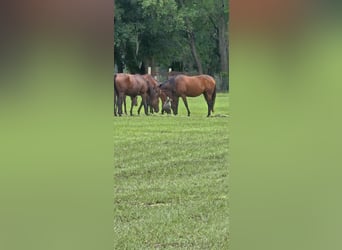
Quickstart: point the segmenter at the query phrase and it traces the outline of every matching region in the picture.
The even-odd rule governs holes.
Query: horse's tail
[[[114,114],[116,117],[117,113],[117,104],[118,94],[116,84],[116,80],[117,74],[115,74],[114,77]]]
[[[212,96],[212,112],[214,112],[214,107],[216,96],[216,86],[215,84],[214,90]]]
[[[116,78],[117,76],[115,73],[114,78],[114,97],[117,93],[116,82]]]

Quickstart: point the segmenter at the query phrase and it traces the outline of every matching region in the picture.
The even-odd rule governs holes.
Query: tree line
[[[207,74],[212,75],[220,79],[218,86],[220,90],[229,91],[229,61],[228,30],[229,10],[227,0],[115,0],[114,7],[114,60],[117,72],[126,72],[143,74],[147,73],[147,67],[151,67],[153,73],[158,69],[166,70],[170,68],[174,71],[185,72],[192,74]]]

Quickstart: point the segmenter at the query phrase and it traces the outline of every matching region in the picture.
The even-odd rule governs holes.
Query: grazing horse
[[[142,100],[144,106],[145,114],[148,115],[147,104],[148,97],[151,101],[151,103],[155,105],[156,101],[158,97],[157,93],[150,82],[148,81],[140,75],[136,74],[135,75],[131,74],[119,73],[114,76],[114,105],[117,104],[118,113],[120,117],[122,114],[122,106],[124,99],[126,95],[130,96],[132,99],[132,104],[134,99],[139,95],[141,96]],[[131,105],[130,115],[134,115],[132,113],[133,105]],[[158,106],[152,106],[156,109],[158,109]],[[114,112],[116,109],[114,107]]]
[[[158,95],[159,97],[160,90],[158,87],[159,85],[157,81],[155,80],[153,76],[149,74],[146,74],[141,76],[150,83],[154,90]],[[154,103],[152,103],[152,101],[148,96],[147,100],[147,104],[149,108],[150,106],[150,112],[153,113],[153,111],[157,113],[159,112],[159,98],[153,100]],[[142,101],[138,109],[138,114],[140,114],[140,111],[143,105],[143,103]]]
[[[179,97],[181,97],[188,112],[188,116],[190,116],[190,112],[187,101],[186,97],[196,97],[203,94],[208,106],[208,112],[207,117],[209,117],[212,111],[214,113],[214,107],[216,96],[216,84],[214,78],[208,75],[187,76],[185,75],[177,75],[177,76],[168,80],[159,86],[162,92],[163,92],[172,99],[171,107],[175,116],[178,112],[178,107]]]

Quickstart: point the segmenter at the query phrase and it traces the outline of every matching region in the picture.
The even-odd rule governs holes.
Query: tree
[[[206,11],[206,16],[205,20],[210,23],[214,30],[214,35],[210,37],[216,40],[216,46],[213,53],[210,55],[215,55],[218,57],[218,61],[213,62],[220,66],[214,71],[220,73],[222,80],[222,84],[221,89],[229,91],[229,85],[228,80],[229,72],[228,53],[229,55],[228,34],[228,30],[229,10],[227,1],[223,0],[201,0],[198,5],[203,9],[202,14],[204,17]],[[209,32],[213,32],[211,29]],[[214,67],[212,64],[212,68]]]
[[[123,70],[123,64],[127,67],[130,72],[135,73],[141,73],[142,69],[142,60],[141,56],[139,52],[140,48],[140,37],[145,27],[144,25],[144,21],[142,17],[141,8],[136,4],[137,2],[133,0],[117,0],[116,5],[114,17],[115,31],[114,30],[115,35],[114,46],[114,57],[119,70]]]
[[[227,37],[228,13],[229,13],[227,5],[223,0],[116,0],[115,17],[115,34],[114,59],[119,71],[123,71],[124,67],[132,73],[145,73],[147,66],[152,66],[152,71],[157,65],[166,68],[171,66],[183,71],[211,74],[212,75],[221,75],[222,79],[222,88],[228,91],[228,42]]]

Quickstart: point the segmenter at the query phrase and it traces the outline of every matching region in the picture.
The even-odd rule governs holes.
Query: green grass
[[[156,114],[149,116],[142,115],[114,117],[114,158],[115,162],[114,175],[114,249],[227,249],[229,234],[228,230],[229,222],[228,200],[229,194],[228,176],[229,172],[228,163],[228,126],[229,120],[228,111],[228,94],[218,94],[215,105],[215,112],[212,117],[206,119],[207,107],[203,97],[188,98],[191,116],[187,118],[187,112],[181,99],[179,105],[179,111],[177,116]]]

